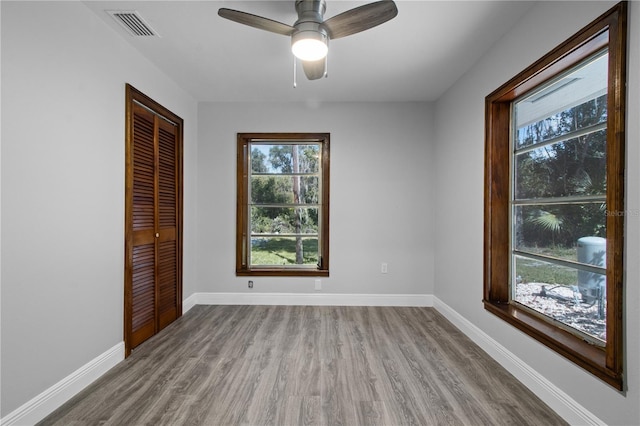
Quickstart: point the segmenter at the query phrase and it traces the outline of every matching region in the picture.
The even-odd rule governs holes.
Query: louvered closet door
[[[127,352],[158,332],[181,315],[181,247],[180,243],[181,181],[181,156],[179,127],[134,102],[132,108],[132,140],[130,148],[130,172],[132,176],[130,202],[131,228],[130,265],[126,268],[125,294],[125,323],[125,342]]]
[[[158,206],[157,210],[158,214],[157,226],[158,232],[157,259],[158,273],[157,277],[158,301],[157,305],[158,319],[158,328],[161,329],[176,319],[178,315],[178,265],[179,259],[178,255],[177,226],[178,217],[177,212],[179,206],[177,182],[176,176],[178,171],[178,158],[175,126],[163,120],[159,120],[158,133]]]
[[[135,347],[156,333],[156,238],[155,233],[156,211],[155,134],[155,118],[154,114],[135,104],[133,122],[133,253],[131,289],[132,300],[131,305],[131,348]]]

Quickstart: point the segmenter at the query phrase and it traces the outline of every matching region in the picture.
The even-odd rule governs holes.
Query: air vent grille
[[[144,20],[137,11],[106,11],[124,28],[125,28],[130,35],[138,37],[150,37],[159,36]]]

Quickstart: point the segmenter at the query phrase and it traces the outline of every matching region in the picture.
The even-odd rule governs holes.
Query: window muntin
[[[606,242],[606,140],[608,53],[604,50],[576,66],[555,81],[533,90],[513,102],[512,219],[512,237],[511,300],[539,314],[545,319],[559,322],[568,330],[599,346],[604,346],[606,339],[606,269],[605,264]]]
[[[236,267],[238,275],[328,275],[328,204],[329,138],[327,134],[238,134],[239,179],[238,190],[239,197],[237,238],[238,242]]]

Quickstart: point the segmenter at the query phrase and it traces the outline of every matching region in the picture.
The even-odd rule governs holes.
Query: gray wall
[[[383,294],[433,294],[433,204],[432,108],[426,103],[374,103],[286,104],[202,103],[199,107],[198,186],[198,290],[202,292],[247,292],[247,277],[235,277],[235,214],[236,132],[331,132],[330,277],[322,279],[323,293]],[[254,292],[314,293],[314,278],[272,278],[254,277]],[[380,274],[381,261],[388,263],[388,274]]]
[[[197,103],[137,53],[80,2],[23,2],[19,4],[2,1],[2,36],[2,208],[1,415],[6,415],[123,340],[124,206],[124,130],[125,82],[130,83],[185,119],[185,241],[184,290],[187,295],[194,292],[194,251]]]
[[[540,2],[467,73],[436,104],[436,199],[438,203],[436,214],[436,264],[435,295],[517,356],[576,401],[608,424],[625,425],[639,424],[640,379],[638,375],[640,366],[638,333],[640,322],[638,310],[640,272],[638,267],[640,219],[637,214],[628,217],[626,232],[626,344],[627,394],[621,394],[594,377],[485,311],[482,304],[483,248],[484,98],[490,93],[612,6],[612,2]],[[639,133],[638,124],[640,95],[638,83],[640,51],[640,2],[630,2],[630,51],[627,150],[627,210],[637,212],[640,204],[639,189]]]

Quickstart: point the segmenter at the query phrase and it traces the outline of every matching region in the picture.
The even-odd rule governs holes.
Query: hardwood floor
[[[563,420],[433,308],[270,306],[196,306],[174,323],[133,351],[132,355],[42,421],[43,425],[312,425],[565,425]]]

